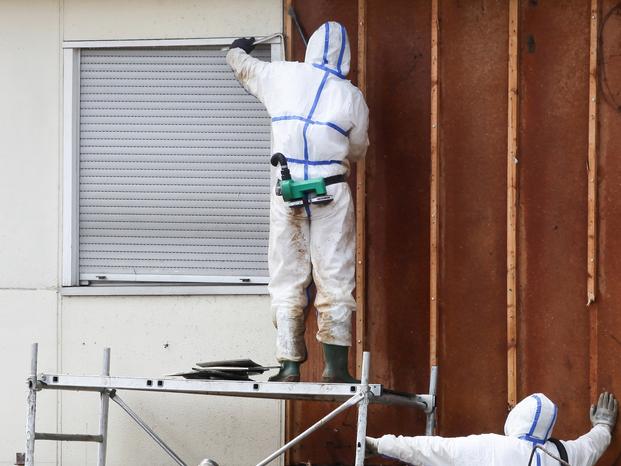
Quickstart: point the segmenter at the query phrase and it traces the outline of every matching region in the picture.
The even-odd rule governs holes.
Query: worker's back
[[[227,58],[244,87],[263,102],[272,119],[272,151],[282,153],[287,157],[293,179],[324,177],[348,172],[349,160],[363,157],[367,146],[368,110],[361,92],[346,79],[350,63],[350,50],[345,28],[338,23],[328,22],[321,26],[312,36],[309,42],[304,63],[294,62],[279,62],[267,63],[252,59],[240,49],[232,49]]]

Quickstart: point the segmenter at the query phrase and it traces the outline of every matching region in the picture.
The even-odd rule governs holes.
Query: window
[[[267,252],[269,221],[270,120],[263,106],[239,85],[225,60],[226,51],[220,48],[231,41],[222,40],[220,45],[213,41],[144,41],[65,44],[64,170],[65,174],[63,286],[100,282],[192,282],[215,283],[267,283]],[[264,60],[279,59],[279,44],[257,46],[253,55]]]

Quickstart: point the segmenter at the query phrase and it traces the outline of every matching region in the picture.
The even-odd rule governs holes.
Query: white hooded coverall
[[[272,120],[272,152],[285,154],[294,181],[349,173],[350,162],[364,158],[368,144],[368,109],[362,93],[346,79],[350,65],[350,49],[345,28],[337,22],[326,22],[314,33],[309,41],[304,62],[264,62],[254,58],[238,47],[227,53],[227,61],[244,88],[264,104]],[[302,362],[306,359],[304,311],[308,304],[307,290],[313,280],[317,288],[315,306],[318,312],[318,340],[326,344],[351,346],[351,316],[356,304],[352,296],[355,282],[355,227],[353,205],[349,186],[343,182],[327,186],[327,193],[335,198],[330,204],[290,208],[274,191],[276,181],[280,176],[280,166],[272,170],[270,214],[270,234],[268,258],[273,317],[277,332],[277,359]]]
[[[379,438],[378,453],[398,459],[413,465],[438,466],[450,465],[459,466],[527,466],[534,445],[539,444],[555,456],[560,457],[555,445],[549,441],[557,417],[557,406],[543,394],[533,394],[518,403],[508,415],[505,425],[505,436],[494,434],[487,434],[453,438],[431,437],[398,437],[387,435]],[[574,441],[562,441],[568,455],[568,462],[573,466],[591,466],[595,464],[610,443],[611,435],[609,428],[602,424],[598,424],[587,433]],[[532,462],[532,466],[560,466],[559,462],[538,449]]]

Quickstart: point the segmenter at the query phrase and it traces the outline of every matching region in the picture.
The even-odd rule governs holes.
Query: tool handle
[[[272,155],[270,161],[271,165],[275,167],[280,163],[281,169],[281,174],[282,180],[290,180],[291,178],[290,171],[289,171],[286,157],[281,153],[276,153]]]

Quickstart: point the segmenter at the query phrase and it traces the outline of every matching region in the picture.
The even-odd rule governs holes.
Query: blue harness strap
[[[329,74],[328,72],[325,72],[321,82],[315,96],[315,98],[312,106],[307,117],[308,120],[312,120],[312,117],[315,111],[317,106]],[[305,162],[304,167],[304,179],[308,179],[308,167],[309,157],[308,148],[307,131],[310,123],[306,122],[303,128],[304,157]],[[325,24],[328,30],[328,23]],[[326,41],[326,51],[328,45]]]
[[[329,41],[329,22],[325,22],[325,33],[324,44],[323,63],[324,65],[328,63],[328,59]]]
[[[341,69],[347,38],[346,30],[344,26],[342,24],[340,25],[341,31],[341,45],[337,66],[337,70],[339,75],[342,75],[342,69]]]
[[[299,164],[307,164],[313,166],[327,165],[338,164],[342,164],[342,161],[338,160],[325,160],[315,161],[298,159],[286,157],[288,163]]]
[[[340,72],[324,65],[317,64],[313,64],[313,66],[324,71],[326,71],[340,78],[341,79],[345,79],[346,77]]]
[[[296,115],[284,115],[282,116],[272,117],[272,122],[286,121],[295,120],[300,121],[314,125],[322,125],[327,126],[337,131],[343,135],[348,136],[350,130],[345,130],[339,126],[335,123],[331,122],[326,122],[313,120],[302,116]]]

